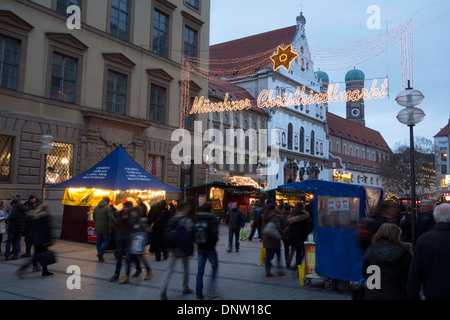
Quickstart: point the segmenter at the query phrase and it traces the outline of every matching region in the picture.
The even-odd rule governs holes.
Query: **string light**
[[[409,79],[413,84],[414,70],[413,35],[413,19],[409,19],[403,23],[374,37],[365,40],[353,42],[338,46],[319,47],[312,49],[303,49],[301,57],[309,61],[321,66],[321,70],[328,72],[348,69],[368,62],[376,58],[397,44],[401,44],[401,63],[402,85],[405,89]],[[292,44],[282,44],[276,48],[261,51],[252,55],[222,59],[206,59],[182,55],[181,78],[180,117],[180,128],[184,128],[187,115],[199,112],[198,111],[190,112],[190,78],[191,74],[217,84],[226,84],[253,77],[261,73],[268,72],[275,61],[270,58],[276,56],[279,48],[292,47]],[[334,96],[334,101],[344,101],[352,97],[358,97],[358,92],[344,92]],[[212,104],[207,99],[203,98],[202,105],[205,111],[213,108],[220,109],[220,105]],[[319,93],[311,92],[310,96],[320,97]],[[365,93],[363,98],[367,99],[370,95]],[[201,99],[196,99],[198,108]],[[284,61],[288,61],[290,57],[286,55]],[[276,64],[274,70],[280,67]],[[264,91],[263,96],[269,94]],[[273,105],[280,105],[279,101]]]

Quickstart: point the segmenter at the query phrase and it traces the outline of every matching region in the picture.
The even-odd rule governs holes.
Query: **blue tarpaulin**
[[[378,204],[382,200],[383,192],[381,188],[369,187],[345,183],[316,180],[307,180],[284,185],[280,185],[277,189],[281,191],[284,189],[299,190],[313,194],[314,229],[316,252],[316,271],[318,275],[332,279],[350,281],[359,281],[363,279],[362,272],[362,262],[365,254],[358,246],[356,239],[356,229],[359,221],[367,216]]]
[[[136,163],[126,152],[121,146],[120,146],[101,161],[90,169],[71,179],[60,184],[48,187],[48,189],[83,188],[89,189],[118,190],[122,191],[133,190],[150,190],[172,192],[182,192],[170,186],[169,186],[152,176]]]

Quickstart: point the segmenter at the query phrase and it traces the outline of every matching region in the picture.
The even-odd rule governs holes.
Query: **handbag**
[[[147,234],[144,232],[140,232],[135,234],[134,234],[131,245],[131,253],[134,254],[143,254],[147,243]]]
[[[53,251],[49,250],[47,250],[45,251],[40,253],[38,257],[38,261],[42,266],[46,266],[54,264],[57,262],[56,257]]]
[[[273,239],[280,240],[282,237],[275,223],[271,221],[269,222],[268,222],[263,231],[263,236]]]

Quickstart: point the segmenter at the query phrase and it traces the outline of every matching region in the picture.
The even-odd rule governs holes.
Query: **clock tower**
[[[346,119],[358,123],[365,126],[365,117],[364,98],[359,99],[361,100],[355,101],[348,101],[346,107]],[[355,68],[347,73],[345,77],[346,87],[346,91],[362,90],[364,88],[365,78],[365,74],[360,70]]]

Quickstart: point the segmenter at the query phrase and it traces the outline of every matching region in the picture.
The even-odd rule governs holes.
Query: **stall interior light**
[[[77,188],[79,189],[73,188],[69,188],[69,192],[71,193],[75,193],[82,192],[86,191],[86,188]]]

